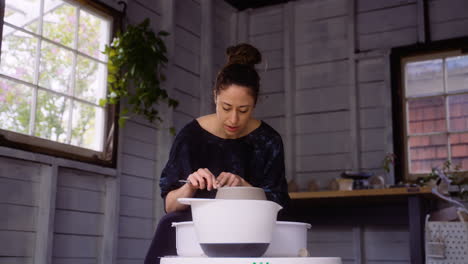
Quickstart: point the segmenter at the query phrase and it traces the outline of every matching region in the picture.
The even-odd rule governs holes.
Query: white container
[[[197,238],[193,222],[191,221],[184,222],[178,222],[172,223],[172,227],[176,227],[176,248],[178,256],[189,257],[197,257],[206,256],[201,248]]]
[[[298,257],[301,250],[307,249],[307,232],[311,227],[309,223],[293,222],[277,221],[276,226],[273,232],[273,239],[264,255],[266,257]]]
[[[213,199],[183,198],[179,198],[178,201],[184,204],[191,205],[193,220],[198,239],[200,243],[270,243],[272,239],[272,231],[276,223],[277,213],[282,207],[274,202],[266,200],[235,200]]]
[[[307,248],[307,231],[311,226],[310,224],[298,222],[287,222],[277,221],[273,231],[272,240],[267,250],[263,256],[268,257],[298,257],[301,249]],[[185,257],[195,257],[206,256],[199,244],[196,234],[193,222],[178,222],[171,225],[176,228],[176,244],[178,256]]]
[[[276,203],[271,201],[255,200],[236,200],[214,199],[178,198],[179,203],[191,205],[192,216],[198,241],[202,249],[207,256],[214,257],[255,257],[263,255],[271,241],[274,227],[276,223],[277,213],[282,207]]]

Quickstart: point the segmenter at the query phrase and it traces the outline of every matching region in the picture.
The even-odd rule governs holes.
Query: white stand
[[[161,264],[342,264],[341,258],[335,257],[290,257],[280,258],[270,257],[248,258],[220,258],[198,257],[181,257],[176,256],[172,257],[165,257],[161,259]]]

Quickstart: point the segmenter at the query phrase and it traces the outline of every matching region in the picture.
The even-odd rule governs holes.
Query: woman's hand
[[[250,184],[241,177],[235,174],[227,172],[222,172],[216,179],[218,188],[219,187],[226,186],[232,187],[233,186],[251,186]]]
[[[204,189],[206,188],[209,192],[211,189],[215,189],[218,187],[215,176],[206,168],[201,168],[199,169],[188,176],[187,180],[190,182],[193,189]]]

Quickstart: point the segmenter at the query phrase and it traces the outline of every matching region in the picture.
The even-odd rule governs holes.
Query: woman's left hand
[[[250,184],[241,177],[235,174],[227,172],[222,172],[216,179],[217,185],[218,187],[229,186],[229,187],[236,186],[251,186]]]

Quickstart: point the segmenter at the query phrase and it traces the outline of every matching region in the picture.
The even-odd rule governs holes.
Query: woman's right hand
[[[218,187],[216,181],[216,177],[211,173],[209,169],[205,168],[199,168],[198,170],[189,175],[187,179],[190,183],[193,188],[196,189],[205,189],[205,188],[209,191]]]

